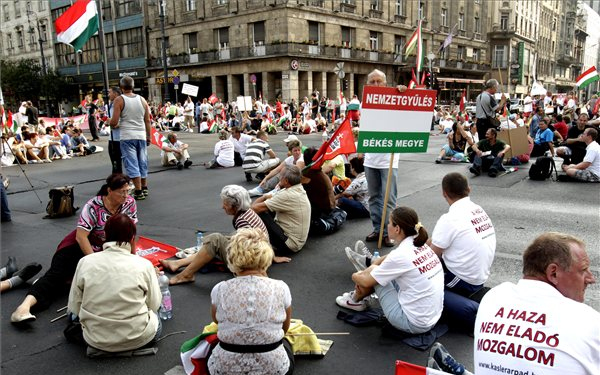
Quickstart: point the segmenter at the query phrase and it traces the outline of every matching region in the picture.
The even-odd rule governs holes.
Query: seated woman
[[[225,130],[221,130],[218,134],[219,141],[215,144],[214,151],[214,159],[206,164],[206,168],[212,169],[233,167],[235,165],[234,156],[234,147],[233,143],[229,139],[229,132]]]
[[[367,182],[364,170],[364,157],[356,157],[350,160],[351,172],[356,176],[348,188],[336,196],[337,202],[337,206],[347,213],[347,219],[360,218],[366,218],[370,217],[369,206],[369,195]]]
[[[287,145],[290,155],[281,163],[275,168],[270,171],[262,180],[258,186],[250,190],[249,191],[250,196],[260,196],[276,188],[279,182],[279,175],[286,165],[296,165],[301,171],[305,166],[302,150],[302,145],[300,141],[292,140]]]
[[[321,169],[313,169],[311,168],[303,172],[303,176],[302,183],[311,205],[311,218],[315,219],[320,217],[322,214],[327,215],[336,207],[334,194],[333,193],[333,186],[330,179],[325,175]],[[318,150],[314,146],[304,151],[304,159],[305,163],[310,164],[314,156]]]
[[[161,264],[167,269],[172,272],[176,272],[180,267],[186,267],[183,271],[176,276],[170,279],[169,283],[173,285],[195,281],[195,273],[215,258],[215,257],[227,263],[227,249],[232,236],[227,236],[220,233],[212,233],[204,237],[203,244],[198,253],[186,258],[175,260],[160,260]],[[256,228],[262,231],[268,236],[267,229],[260,217],[250,208],[251,201],[248,192],[243,187],[236,185],[227,185],[221,190],[222,207],[226,214],[234,217],[233,222],[234,229],[247,228]],[[276,257],[275,262],[288,262],[292,259],[284,257]]]
[[[103,251],[86,256],[79,261],[72,283],[68,303],[68,311],[78,317],[81,322],[84,340],[89,346],[107,352],[120,352],[138,349],[156,341],[161,331],[161,322],[157,315],[161,300],[161,294],[155,269],[150,261],[134,254],[135,248],[136,225],[129,216],[121,213],[110,217],[105,224],[106,241],[103,245]]]
[[[294,363],[288,341],[283,338],[290,325],[291,313],[291,294],[289,288],[283,281],[271,279],[267,276],[267,270],[271,264],[274,254],[272,249],[264,232],[258,229],[242,228],[232,237],[227,256],[228,267],[235,274],[235,278],[221,282],[214,287],[211,293],[212,313],[213,321],[218,323],[218,337],[220,342],[214,349],[208,360],[208,369],[211,374],[289,374],[293,372]]]
[[[119,213],[124,213],[137,223],[137,208],[134,198],[129,195],[130,179],[125,175],[117,173],[110,175],[95,197],[89,200],[82,209],[76,229],[67,235],[58,246],[51,263],[49,270],[32,286],[24,300],[11,315],[11,322],[17,323],[33,321],[37,318],[29,312],[35,306],[37,310],[42,310],[48,307],[50,303],[63,293],[63,288],[72,280],[77,264],[81,258],[92,253],[102,251],[102,246],[105,241],[105,234],[104,229],[106,222],[110,217]]]
[[[471,145],[475,142],[468,136],[466,131],[463,126],[458,124],[455,122],[452,126],[452,131],[447,135],[448,143],[443,146],[438,157],[434,162],[438,164],[442,162],[442,160],[463,161],[465,158],[465,151],[467,144]]]
[[[444,287],[444,272],[440,261],[435,253],[426,243],[428,236],[427,232],[421,224],[415,211],[407,207],[398,207],[391,213],[388,226],[389,237],[399,244],[389,255],[374,259],[368,256],[368,250],[364,247],[361,254],[346,247],[346,254],[358,271],[351,276],[355,284],[355,290],[336,297],[336,303],[340,306],[358,311],[365,310],[368,306],[367,297],[376,292],[385,315],[392,326],[399,330],[414,334],[427,332],[433,328],[441,316],[443,307]]]

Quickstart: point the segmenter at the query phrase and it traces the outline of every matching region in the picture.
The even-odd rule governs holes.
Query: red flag
[[[332,106],[334,107],[331,115],[331,122],[334,123],[336,119],[336,113],[335,104]],[[600,100],[599,101],[600,103]]]
[[[152,262],[154,266],[160,266],[160,260],[169,258],[174,257],[177,251],[176,247],[145,237],[139,235],[139,239],[135,242],[136,248],[136,254]]]
[[[466,90],[463,90],[463,91],[460,102],[459,107],[460,112],[464,113],[466,104]]]
[[[338,155],[343,154],[348,154],[356,152],[356,145],[355,145],[351,127],[351,123],[349,117],[346,117],[345,119],[329,140],[323,144],[314,156],[310,167],[313,169],[319,169],[322,165],[324,161],[332,159]]]
[[[276,103],[276,112],[279,116],[283,116],[283,110],[281,102],[278,100]]]
[[[209,102],[213,105],[218,101],[218,97],[213,93],[208,99]]]
[[[154,126],[152,126],[151,129],[151,143],[155,145],[160,149],[162,149],[162,145],[164,137],[163,135],[158,132]]]
[[[597,99],[593,109],[592,111],[593,115],[595,115],[599,113],[600,107],[600,99]]]

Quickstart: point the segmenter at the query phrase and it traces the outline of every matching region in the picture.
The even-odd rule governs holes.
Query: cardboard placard
[[[200,87],[196,86],[190,84],[184,83],[183,86],[182,90],[182,94],[189,95],[195,97],[197,97],[198,92],[199,88]]]
[[[497,139],[501,140],[512,147],[509,150],[505,156],[505,158],[513,158],[511,157],[527,153],[529,149],[528,140],[528,131],[527,127],[520,127],[516,128],[508,129],[503,129],[497,134]]]

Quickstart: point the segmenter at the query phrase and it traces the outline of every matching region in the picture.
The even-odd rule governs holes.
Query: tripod
[[[25,171],[23,168],[19,159],[15,154],[12,149],[12,148],[9,144],[7,138],[8,134],[2,134],[1,139],[2,137],[2,141],[1,144],[2,150],[1,155],[5,155],[4,148],[8,147],[12,155],[15,159],[19,168],[28,182],[31,189],[37,197],[40,204],[44,204],[43,203],[36,191]]]

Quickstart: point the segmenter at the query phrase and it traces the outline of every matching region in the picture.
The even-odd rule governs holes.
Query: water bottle
[[[201,231],[197,231],[196,238],[197,242],[196,247],[198,251],[199,251],[203,243],[203,233]]]
[[[380,257],[380,255],[378,251],[374,251],[373,253],[372,260],[374,260]]]
[[[324,143],[328,141],[328,134],[326,129],[325,129],[322,134],[322,142]]]
[[[167,276],[161,271],[158,279],[162,297],[161,305],[158,314],[161,320],[168,320],[172,318],[173,314],[172,309],[172,303],[171,294],[169,290],[169,280]]]

